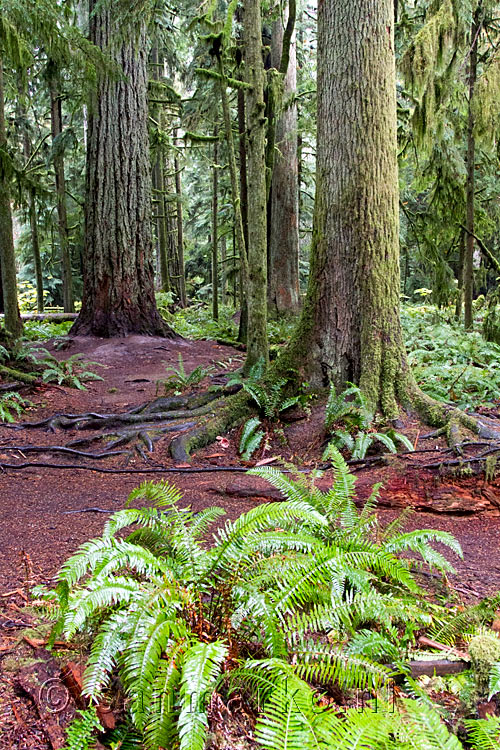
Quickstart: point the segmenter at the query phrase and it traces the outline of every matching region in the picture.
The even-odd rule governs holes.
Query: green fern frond
[[[227,647],[220,641],[209,643],[194,643],[185,653],[182,669],[181,680],[181,705],[178,723],[180,742],[180,750],[204,750],[208,727],[207,706],[216,682],[221,672],[222,665],[227,655]]]
[[[476,720],[467,720],[464,722],[468,733],[467,741],[471,743],[472,750],[497,750],[500,746],[500,717],[489,717],[488,719]]]

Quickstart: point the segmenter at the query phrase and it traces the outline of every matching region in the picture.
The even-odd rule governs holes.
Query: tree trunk
[[[465,248],[465,237],[466,233],[463,229],[460,234],[459,247],[459,260],[457,274],[457,297],[455,307],[455,320],[460,321],[462,313],[463,292],[464,270]]]
[[[399,317],[400,278],[398,232],[398,192],[393,0],[352,0],[347,13],[344,0],[324,0],[318,7],[318,134],[316,199],[309,285],[301,320],[281,366],[298,369],[298,376],[317,386],[335,385],[338,390],[344,389],[347,382],[359,383],[372,408],[379,408],[387,417],[395,417],[398,412],[397,399],[404,400],[408,373]]]
[[[5,315],[4,324],[6,331],[14,337],[19,336],[22,331],[22,324],[18,308],[16,269],[10,194],[10,186],[8,165],[2,162],[1,152],[7,152],[7,139],[5,123],[4,101],[3,68],[2,59],[0,56],[0,264],[4,311]]]
[[[227,277],[227,268],[226,264],[227,248],[227,243],[226,234],[221,235],[221,303],[226,306],[228,302]]]
[[[269,204],[268,291],[268,305],[270,314],[298,313],[300,303],[299,290],[299,271],[298,266],[299,250],[298,201],[297,115],[297,107],[295,103],[283,110],[276,126],[276,145],[279,153],[275,155]],[[271,51],[271,66],[279,70],[282,54],[284,29],[280,18],[273,25]],[[296,44],[291,42],[288,68],[284,81],[284,101],[296,92]]]
[[[266,177],[266,126],[264,94],[265,76],[262,54],[262,26],[260,0],[245,0],[244,21],[245,80],[251,88],[246,89],[247,174],[248,182],[248,244],[247,249],[249,273],[247,294],[248,315],[247,355],[244,367],[246,373],[257,362],[262,359],[268,363],[267,316],[267,200]]]
[[[98,335],[106,337],[134,333],[174,336],[173,332],[160,317],[155,304],[151,225],[151,179],[147,121],[147,51],[145,21],[136,19],[125,30],[114,4],[108,8],[95,0],[90,0],[90,40],[111,55],[123,77],[105,72],[99,73],[97,88],[90,110],[87,163],[84,290],[81,314],[72,329],[73,333]]]
[[[467,231],[463,278],[464,298],[464,324],[466,329],[472,328],[473,322],[473,313],[472,309],[474,276],[473,269],[474,243],[474,217],[475,170],[474,101],[474,94],[477,72],[478,39],[481,27],[482,3],[478,2],[471,26],[469,65],[468,74],[468,86],[469,90],[468,105],[467,152],[466,167],[467,171],[466,186],[466,223]]]
[[[54,168],[57,200],[58,227],[60,247],[62,273],[63,303],[65,312],[74,312],[73,283],[67,216],[64,165],[64,158],[62,150],[56,147],[54,150],[53,163]],[[62,110],[57,69],[54,63],[49,60],[47,67],[49,87],[51,112],[51,128],[53,147],[54,140],[62,134]]]
[[[167,257],[167,246],[166,223],[164,193],[164,151],[162,142],[158,139],[152,173],[153,201],[153,218],[156,228],[156,250],[157,264],[161,281],[159,288],[164,292],[168,292],[170,288]],[[152,78],[156,81],[160,81],[160,67],[158,49],[158,43],[155,42],[151,51]],[[158,104],[153,107],[153,118],[158,124],[158,128],[162,128],[163,114]]]
[[[218,288],[218,162],[218,142],[214,141],[214,157],[213,171],[212,194],[212,290],[212,316],[214,320],[218,320],[219,315],[218,300],[219,293]],[[216,127],[214,134],[215,138],[219,135]]]
[[[175,192],[175,167],[171,152],[169,150],[165,157],[163,169],[164,169],[163,184],[163,201],[165,221],[168,275],[170,282],[170,289],[174,294],[176,302],[182,305],[181,298],[181,288],[182,284],[181,279],[183,272],[180,266],[178,248],[178,233],[177,212]]]
[[[238,127],[239,139],[239,173],[241,216],[243,231],[245,250],[248,246],[248,198],[247,175],[246,119],[245,109],[245,95],[243,89],[238,89],[237,96]],[[238,337],[239,342],[246,344],[248,327],[248,311],[246,291],[246,281],[242,270],[239,278],[240,300],[240,315]],[[236,306],[236,295],[235,297],[235,308]]]
[[[36,192],[35,187],[31,186],[28,190],[28,210],[35,275],[35,280],[37,300],[37,313],[43,313],[44,309],[43,284],[42,269],[38,228],[36,208]],[[25,162],[27,165],[31,154],[31,144],[27,122],[27,114],[19,103],[19,116],[22,123],[23,148],[24,154]],[[22,93],[20,90],[20,95],[19,102],[22,102]]]
[[[180,276],[179,282],[180,304],[184,309],[187,305],[186,281],[185,274],[184,246],[183,210],[182,203],[182,182],[180,164],[177,154],[174,158],[176,201],[176,213],[177,235],[177,249],[179,270]],[[176,143],[177,137],[177,132],[175,129],[174,134],[174,143]]]

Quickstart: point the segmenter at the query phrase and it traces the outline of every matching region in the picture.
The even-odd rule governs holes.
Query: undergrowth
[[[452,571],[452,564],[431,545],[437,541],[459,556],[462,550],[452,535],[434,530],[403,532],[398,521],[381,527],[376,516],[377,486],[361,511],[354,504],[354,480],[339,452],[332,454],[336,478],[330,491],[317,489],[318,473],[310,477],[269,467],[250,471],[279,489],[285,500],[257,506],[234,521],[221,522],[224,511],[213,506],[195,514],[182,505],[181,492],[167,482],[145,483],[130,494],[129,506],[139,501],[144,507],[129,507],[110,516],[102,537],[87,542],[60,568],[56,590],[44,596],[59,607],[52,639],[62,633],[69,639],[82,631],[92,642],[84,678],[84,694],[92,703],[105,696],[119,677],[131,726],[149,750],[167,747],[200,750],[206,745],[211,695],[243,695],[258,714],[254,737],[260,747],[270,750],[329,747],[402,748],[447,748],[462,747],[434,709],[410,699],[398,699],[396,706],[384,708],[384,697],[395,673],[404,673],[418,634],[439,621],[444,625],[456,612],[429,602],[412,572],[426,567],[444,573]],[[339,690],[347,696],[354,690],[364,690],[369,698],[366,710],[347,709],[341,715],[331,707]],[[470,733],[483,731],[483,724],[474,723]],[[123,539],[123,531],[133,525],[134,530]],[[210,545],[205,539],[215,524]],[[406,559],[407,552],[421,561]]]
[[[462,409],[474,410],[480,407],[496,407],[500,401],[500,346],[494,343],[485,341],[479,330],[465,331],[462,325],[454,323],[450,311],[446,314],[430,306],[411,307],[407,306],[402,309],[402,321],[409,358],[413,373],[421,389],[429,395],[439,400],[450,402]]]

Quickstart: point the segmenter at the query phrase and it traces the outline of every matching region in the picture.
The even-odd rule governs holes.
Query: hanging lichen
[[[487,65],[477,81],[476,85],[474,101],[475,133],[477,137],[481,138],[490,143],[494,142],[499,132],[500,126],[500,51],[497,49],[492,55]]]
[[[412,122],[415,136],[422,144],[430,142],[430,136],[436,123],[439,122],[438,112],[450,90],[449,80],[456,56],[455,49],[463,33],[462,21],[452,0],[444,0],[434,12],[430,11],[429,16],[402,57],[401,68],[415,98],[415,106]]]

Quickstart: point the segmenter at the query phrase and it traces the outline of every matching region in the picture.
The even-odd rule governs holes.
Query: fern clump
[[[15,423],[15,415],[19,416],[30,406],[32,406],[32,402],[24,398],[16,392],[9,391],[0,396],[0,421],[2,422]]]
[[[265,360],[260,360],[252,366],[247,377],[243,378],[238,374],[234,374],[228,382],[228,386],[236,384],[240,385],[250,397],[260,416],[248,419],[243,428],[240,440],[239,451],[244,460],[249,460],[257,451],[266,437],[273,432],[272,424],[278,421],[282,412],[302,402],[304,398],[303,394],[292,396],[286,396],[286,390],[289,380],[285,377],[269,382],[265,381]]]
[[[78,713],[67,729],[66,742],[63,750],[93,750],[97,734],[102,728],[98,718],[95,706],[93,706]]]
[[[397,453],[397,442],[409,451],[413,451],[413,445],[407,437],[391,428],[383,432],[376,431],[373,424],[375,418],[361,390],[356,386],[352,384],[341,393],[337,394],[334,385],[332,384],[325,412],[325,426],[330,436],[330,442],[323,453],[322,460],[330,460],[336,448],[346,449],[354,460],[364,460],[369,449],[378,442],[391,453]]]
[[[94,703],[110,688],[112,675],[118,674],[124,690],[131,723],[146,748],[178,747],[203,750],[208,730],[208,708],[214,690],[246,689],[271,711],[287,698],[280,694],[285,679],[304,703],[315,704],[317,686],[375,690],[387,682],[402,658],[415,630],[430,625],[431,617],[408,561],[399,556],[402,551],[420,552],[425,563],[446,571],[452,566],[430,545],[437,540],[460,554],[460,549],[451,536],[436,531],[401,533],[394,527],[378,531],[374,511],[377,489],[361,512],[354,507],[354,480],[338,451],[334,457],[336,477],[332,489],[324,493],[303,477],[293,477],[273,469],[252,470],[282,490],[284,501],[261,505],[213,530],[210,545],[205,540],[212,526],[221,521],[225,511],[214,506],[196,514],[181,505],[181,492],[167,482],[145,483],[131,493],[128,503],[147,502],[146,507],[129,507],[110,516],[102,536],[85,543],[59,570],[56,592],[60,613],[52,635],[62,632],[69,639],[78,631],[91,635],[92,645],[84,678],[84,695]],[[379,647],[368,647],[368,633],[380,634]],[[135,529],[123,539],[123,530],[132,525]],[[298,733],[304,722],[296,717]]]

